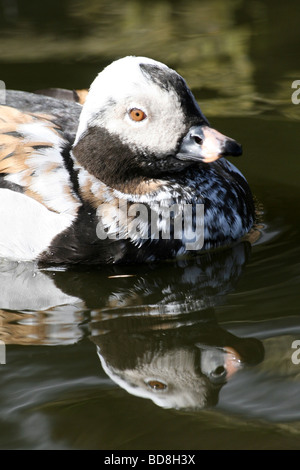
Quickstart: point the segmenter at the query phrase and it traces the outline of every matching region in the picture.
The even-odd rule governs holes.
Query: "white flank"
[[[49,247],[54,237],[70,226],[75,217],[67,214],[58,214],[49,210],[35,200],[20,193],[14,192],[7,189],[0,189],[0,258],[4,258],[21,261],[33,261],[37,260],[40,254]]]

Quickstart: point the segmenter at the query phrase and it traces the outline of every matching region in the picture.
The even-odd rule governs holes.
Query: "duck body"
[[[239,170],[222,156],[241,154],[240,145],[211,128],[183,79],[174,71],[162,64],[145,58],[128,57],[115,62],[98,75],[91,87],[83,106],[75,102],[24,92],[8,91],[5,104],[0,107],[0,257],[24,261],[34,261],[44,264],[61,264],[84,263],[95,264],[147,262],[174,257],[192,251],[205,250],[231,244],[248,233],[254,222],[254,204],[248,183]],[[201,233],[201,243],[191,242]]]

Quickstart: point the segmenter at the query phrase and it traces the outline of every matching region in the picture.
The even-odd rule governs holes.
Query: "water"
[[[298,138],[300,107],[291,103],[292,82],[300,78],[298,21],[299,5],[295,0],[283,5],[268,1],[248,2],[244,1],[128,2],[111,1],[43,2],[32,1],[28,6],[16,1],[0,3],[0,77],[10,89],[33,90],[50,86],[73,88],[86,87],[101,68],[115,58],[130,54],[147,55],[172,65],[186,78],[214,127],[243,143],[244,155],[233,161],[247,177],[261,211],[261,237],[251,248],[245,243],[194,259],[120,268],[76,268],[66,271],[55,269],[37,270],[34,265],[0,262],[0,338],[6,346],[6,364],[0,364],[0,447],[4,449],[247,449],[300,449],[300,430],[299,207],[299,151]],[[224,383],[224,360],[230,372]]]

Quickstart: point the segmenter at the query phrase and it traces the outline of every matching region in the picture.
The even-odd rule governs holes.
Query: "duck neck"
[[[128,145],[124,143],[116,136],[113,139],[111,134],[103,127],[95,126],[89,128],[75,144],[73,147],[72,152],[75,159],[82,167],[99,180],[109,186],[121,190],[129,186],[133,188],[147,179],[145,172],[141,163],[142,159],[138,152],[134,152]]]

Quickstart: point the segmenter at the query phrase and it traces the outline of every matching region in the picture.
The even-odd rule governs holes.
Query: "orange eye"
[[[129,114],[130,118],[134,121],[139,122],[143,120],[147,117],[145,113],[140,109],[136,108],[134,108],[130,110]]]
[[[149,380],[147,383],[147,385],[151,388],[155,390],[163,390],[167,388],[167,385],[157,380]]]

